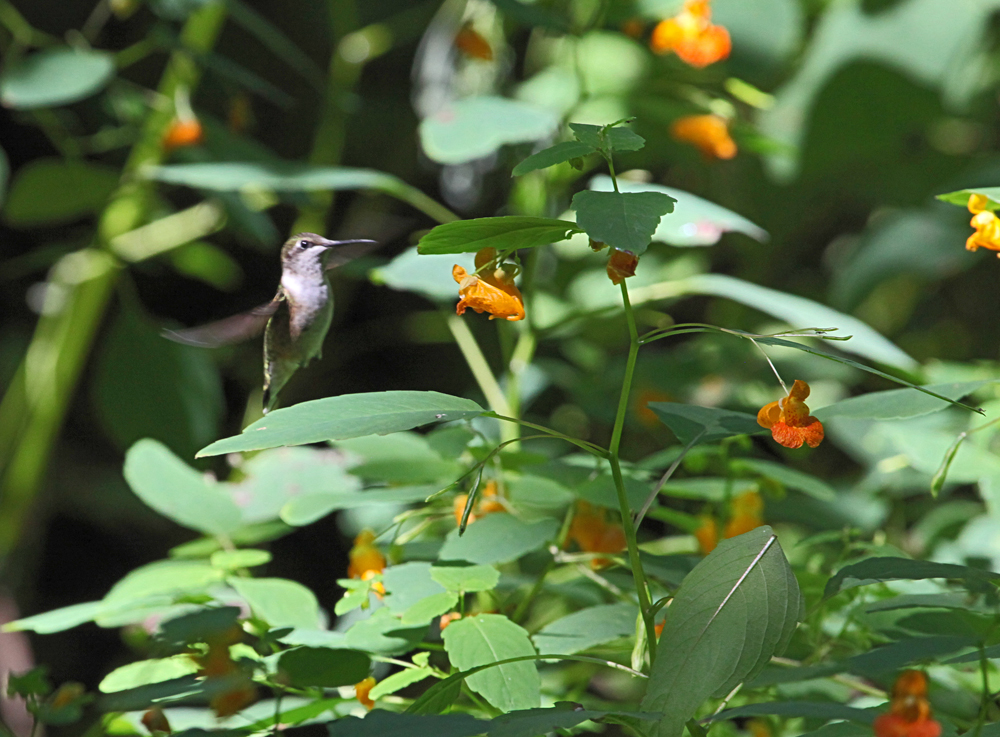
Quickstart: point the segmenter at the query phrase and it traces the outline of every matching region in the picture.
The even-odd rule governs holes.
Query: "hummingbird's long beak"
[[[353,244],[377,244],[377,241],[369,239],[355,239],[336,241],[338,240],[333,240],[323,239],[323,245],[328,248]]]

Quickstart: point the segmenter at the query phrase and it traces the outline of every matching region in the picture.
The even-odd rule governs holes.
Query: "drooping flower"
[[[355,538],[353,546],[349,552],[349,565],[347,571],[348,577],[369,580],[382,572],[386,566],[386,559],[374,542],[376,536],[372,530],[365,529]],[[379,595],[384,594],[385,590],[382,582],[375,582],[371,587]]]
[[[974,215],[969,224],[976,230],[973,234],[969,236],[966,242],[967,251],[975,251],[980,247],[1000,252],[1000,220],[995,213],[987,209],[989,199],[983,195],[971,194],[968,204],[968,209]]]
[[[635,271],[640,257],[631,251],[615,248],[611,248],[609,257],[606,269],[609,279],[616,285],[620,284],[624,279],[635,275]]]
[[[374,706],[375,702],[369,697],[369,693],[376,684],[376,681],[374,677],[369,676],[355,685],[355,690],[358,701],[370,711]]]
[[[926,698],[927,686],[926,677],[922,671],[909,670],[901,673],[894,686],[890,703],[890,712],[877,717],[873,722],[875,737],[939,737],[941,730],[941,724],[933,719],[930,704]]]
[[[485,61],[492,61],[494,56],[493,51],[488,41],[478,32],[473,28],[471,22],[465,22],[454,38],[454,46],[467,57]]]
[[[672,18],[663,20],[654,28],[650,42],[651,49],[658,54],[673,52],[685,63],[698,68],[704,67],[728,57],[731,50],[731,40],[728,32],[724,27],[711,24],[711,11],[708,0],[686,0],[682,11]]]
[[[171,123],[163,137],[163,145],[167,150],[200,144],[204,139],[204,132],[200,121],[196,118],[183,119],[175,118]]]
[[[462,266],[455,265],[452,272],[454,280],[459,284],[459,293],[461,298],[456,307],[456,314],[461,315],[470,307],[478,313],[489,312],[491,320],[498,317],[512,321],[524,319],[525,315],[522,295],[514,283],[514,272],[503,266],[493,269],[486,268],[480,273],[469,274]],[[496,250],[490,247],[479,251],[475,259],[477,271],[496,259]]]
[[[681,117],[671,124],[670,133],[673,138],[681,142],[692,144],[708,159],[730,159],[736,156],[738,150],[736,144],[729,134],[727,120],[717,115],[707,114]]]
[[[580,501],[570,526],[569,539],[575,541],[583,552],[616,553],[625,550],[627,545],[624,531],[620,523],[608,523],[604,508],[596,509],[586,501]],[[592,569],[596,570],[612,564],[611,558],[598,557],[591,560],[590,565]]]
[[[809,396],[810,388],[806,382],[796,379],[787,397],[766,405],[758,412],[757,423],[763,427],[771,430],[774,440],[786,447],[796,449],[806,443],[812,448],[818,447],[824,436],[824,429],[821,422],[809,414],[809,409],[804,400]]]

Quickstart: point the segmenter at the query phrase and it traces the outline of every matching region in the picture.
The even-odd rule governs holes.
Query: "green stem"
[[[454,314],[448,314],[446,318],[448,326],[456,342],[489,406],[497,413],[503,415],[512,415],[513,413],[506,396],[497,381],[486,359],[472,333],[463,319]],[[510,423],[501,423],[501,441],[516,440],[518,432],[512,431]]]
[[[632,522],[632,514],[625,489],[620,466],[619,451],[624,423],[639,346],[637,329],[634,315],[629,299],[626,281],[622,280],[621,287],[624,308],[630,337],[629,351],[619,404],[609,449],[609,458],[618,499],[623,529],[625,533],[629,558],[641,612],[646,630],[650,665],[655,661],[656,642],[655,627],[646,580],[637,545],[636,527]]]

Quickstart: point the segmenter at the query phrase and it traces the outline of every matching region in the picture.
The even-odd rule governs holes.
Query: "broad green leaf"
[[[203,608],[162,622],[159,626],[158,640],[175,647],[183,647],[196,642],[203,642],[229,633],[238,623],[242,610],[237,606],[222,606],[224,607]]]
[[[840,592],[851,588],[894,580],[919,580],[937,578],[958,580],[978,588],[1000,578],[1000,574],[967,566],[909,559],[895,557],[882,556],[869,558],[843,567],[827,582],[824,592],[824,599],[830,598]]]
[[[69,223],[98,211],[118,185],[120,177],[114,169],[82,161],[47,158],[40,158],[32,161],[17,171],[11,183],[3,209],[3,217],[12,227],[29,228]]]
[[[718,720],[761,715],[771,715],[787,717],[801,717],[828,720],[841,719],[870,725],[876,715],[875,710],[860,709],[836,703],[825,702],[792,701],[790,702],[772,702],[752,704],[725,710],[712,716],[712,720]]]
[[[129,449],[125,459],[124,476],[130,487],[143,502],[161,514],[186,527],[210,534],[226,534],[241,525],[239,509],[228,495],[178,458],[158,441],[146,439],[138,442]]]
[[[811,413],[823,422],[835,417],[845,417],[861,419],[890,420],[908,419],[925,415],[948,408],[951,404],[926,392],[932,392],[953,401],[958,400],[982,387],[996,382],[994,379],[985,381],[959,382],[921,387],[922,391],[911,389],[902,389],[874,392],[844,400],[817,410]]]
[[[652,241],[657,241],[680,247],[697,246],[708,246],[717,243],[725,232],[741,232],[760,242],[768,240],[767,232],[747,219],[714,203],[684,191],[656,184],[619,180],[619,189],[623,192],[660,192],[676,200],[670,217],[662,218],[652,237]],[[589,188],[596,191],[614,191],[610,176],[598,175],[590,181]]]
[[[222,291],[233,292],[239,287],[243,279],[243,271],[238,262],[224,250],[212,244],[202,241],[195,241],[180,246],[170,251],[167,255],[169,262],[177,272],[193,279],[197,279]]]
[[[547,168],[554,165],[595,153],[595,148],[588,144],[577,141],[567,141],[555,145],[538,152],[521,161],[512,171],[512,176],[520,176],[536,170]]]
[[[988,198],[989,202],[985,204],[985,209],[992,211],[1000,210],[1000,187],[986,187],[984,188],[975,188],[965,189],[937,195],[936,199],[963,207],[967,207],[969,200],[972,195],[979,195]]]
[[[0,103],[5,107],[19,109],[30,109],[65,105],[88,97],[100,91],[115,75],[115,67],[112,54],[87,48],[49,48],[30,54],[6,64],[0,75]]]
[[[91,391],[95,413],[107,435],[123,450],[146,437],[164,443],[182,457],[189,458],[200,448],[217,437],[224,404],[221,379],[215,362],[209,352],[163,339],[159,329],[132,308],[123,305],[104,337],[97,357]]]
[[[725,438],[740,435],[751,435],[769,432],[758,424],[755,417],[750,414],[717,408],[669,402],[651,402],[646,405],[671,429],[680,442],[686,445],[717,442]]]
[[[515,711],[495,717],[489,725],[488,737],[534,737],[551,733],[561,734],[560,730],[568,730],[588,720],[598,720],[615,713],[611,712],[587,710],[572,702],[556,702],[554,707],[532,709]],[[629,716],[638,717],[639,713],[633,713]],[[644,715],[648,721],[652,715]]]
[[[133,602],[141,602],[152,597],[162,595],[189,595],[204,592],[206,588],[223,580],[225,574],[206,562],[196,561],[167,560],[154,562],[133,570],[115,584],[104,598],[105,608],[122,607]]]
[[[330,737],[399,737],[471,737],[482,734],[488,729],[490,722],[476,719],[470,715],[458,713],[445,715],[432,714],[397,713],[375,708],[363,718],[347,716],[328,723]]]
[[[117,668],[107,675],[99,684],[98,690],[104,693],[111,693],[149,684],[158,683],[196,673],[200,667],[190,656],[185,654],[162,659],[146,660],[128,664]]]
[[[554,114],[543,108],[520,101],[491,96],[478,96],[462,99],[449,104],[420,122],[419,133],[422,146],[429,159],[442,164],[459,164],[490,155],[502,145],[536,141],[548,137],[555,129],[558,122]]]
[[[23,618],[5,624],[0,631],[10,632],[23,631],[33,631],[43,635],[63,631],[93,620],[102,607],[102,601],[92,601],[78,604]]]
[[[440,560],[464,560],[472,563],[487,564],[510,562],[519,558],[527,553],[542,547],[549,541],[554,539],[560,523],[552,518],[528,524],[507,513],[494,513],[477,520],[468,526],[464,534],[460,536],[457,527],[448,534],[438,556]]]
[[[228,571],[259,566],[270,562],[272,558],[271,554],[266,550],[245,549],[231,551],[223,550],[217,551],[211,555],[210,560],[211,565]]]
[[[886,611],[914,608],[973,609],[978,607],[979,596],[972,599],[966,594],[913,594],[911,595],[895,595],[883,600],[875,602],[866,606],[865,612]]]
[[[577,140],[595,149],[601,149],[609,153],[613,153],[617,151],[635,151],[644,147],[646,140],[629,128],[617,126],[611,127],[577,123],[570,123],[569,126]]]
[[[371,699],[376,700],[396,692],[436,674],[433,668],[406,668],[378,682],[368,695]]]
[[[741,458],[731,461],[734,470],[758,474],[776,481],[789,488],[800,491],[818,500],[827,501],[835,499],[837,495],[836,490],[821,479],[777,462],[755,459]]]
[[[278,660],[278,670],[291,686],[304,688],[313,687],[332,688],[356,684],[368,676],[371,664],[370,658],[364,653],[353,650],[335,649],[323,647],[299,647],[283,652]]]
[[[667,584],[670,588],[675,589],[681,584],[683,580],[701,560],[701,556],[687,555],[655,555],[639,550],[644,569],[648,576]]]
[[[492,247],[499,252],[515,249],[529,248],[564,240],[581,231],[574,223],[557,219],[521,216],[502,216],[458,221],[437,226],[420,239],[418,253],[428,255],[473,252]]]
[[[458,595],[452,591],[434,594],[423,599],[408,608],[403,614],[401,620],[402,625],[409,627],[429,624],[434,618],[443,614],[454,608],[458,601]]]
[[[702,294],[723,297],[754,308],[786,322],[793,328],[838,328],[837,336],[852,336],[850,340],[837,343],[839,349],[874,361],[907,370],[914,370],[919,365],[912,358],[875,330],[860,320],[832,309],[810,299],[767,288],[733,277],[721,274],[701,274],[682,280],[684,291],[690,294]]]
[[[615,510],[619,510],[619,506],[616,488],[612,474],[608,473],[602,473],[574,488],[576,495],[582,499],[594,504]],[[631,509],[636,510],[640,509],[651,491],[649,484],[645,482],[630,476],[623,478],[627,500]]]
[[[413,627],[407,627],[384,607],[373,612],[371,616],[357,622],[345,633],[344,644],[350,648],[383,655],[399,655],[412,650],[426,633],[427,629],[426,624]]]
[[[917,637],[899,640],[888,645],[876,648],[851,658],[845,662],[846,670],[865,677],[876,677],[891,674],[910,664],[940,660],[943,656],[977,644],[976,638],[969,636],[942,635],[927,637]]]
[[[373,283],[387,286],[396,290],[417,292],[435,303],[456,301],[458,297],[458,286],[452,275],[453,265],[459,265],[469,273],[475,270],[473,255],[469,253],[465,254],[423,255],[418,254],[417,248],[413,247],[402,252],[385,266],[376,268],[369,272],[369,277]],[[441,323],[442,334],[448,329]]]
[[[645,252],[660,222],[662,216],[672,212],[674,199],[660,192],[620,193],[585,190],[574,195],[571,206],[576,212],[577,223],[593,240],[606,243],[610,246],[639,255]]]
[[[716,502],[723,502],[732,495],[737,495],[760,489],[757,483],[747,479],[731,479],[724,477],[692,477],[668,481],[661,489],[661,494],[669,497],[695,499]]]
[[[720,543],[685,579],[667,610],[657,658],[653,666],[642,708],[646,711],[662,711],[665,715],[658,725],[658,737],[680,737],[687,721],[710,696],[722,697],[738,684],[756,675],[774,655],[783,651],[795,628],[802,604],[797,582],[771,529],[764,526]]]
[[[474,592],[491,590],[496,587],[500,577],[499,571],[492,566],[483,565],[463,566],[444,566],[438,565],[431,568],[430,575],[433,580],[453,592]]]
[[[382,504],[408,504],[424,501],[427,497],[440,490],[440,486],[412,486],[377,488],[356,492],[326,493],[307,494],[293,498],[282,507],[280,514],[281,520],[291,526],[304,526],[312,523],[337,510],[362,508]]]
[[[250,606],[255,616],[265,621],[273,628],[292,627],[309,629],[317,627],[320,620],[319,607],[315,596],[309,589],[294,581],[278,578],[234,578],[229,578],[229,583]]]
[[[555,512],[566,507],[575,500],[574,494],[564,485],[554,480],[540,476],[529,475],[519,476],[509,475],[506,479],[507,498],[518,510],[529,515],[528,521],[545,516],[550,516]]]
[[[445,588],[433,579],[431,574],[432,568],[430,562],[414,561],[387,567],[382,574],[383,584],[386,590],[385,599],[386,606],[393,614],[401,615],[411,607],[427,597],[447,592]]]
[[[537,650],[543,654],[573,654],[624,637],[634,636],[638,611],[636,606],[626,603],[618,603],[593,606],[570,614],[547,625],[532,637]]]
[[[448,710],[459,697],[466,677],[466,673],[457,673],[433,685],[416,699],[407,709],[406,713],[423,715],[440,714]]]
[[[343,395],[302,403],[291,407],[275,410],[246,428],[241,435],[219,440],[200,451],[198,457],[284,446],[344,439],[407,430],[431,423],[467,419],[483,414],[484,410],[471,400],[433,392],[407,391],[387,391]]]
[[[451,622],[442,635],[447,653],[453,666],[462,671],[510,658],[536,654],[526,631],[502,615],[494,614],[480,614]],[[526,661],[505,664],[470,675],[466,680],[469,687],[503,712],[538,707],[540,703],[540,679],[534,662]]]

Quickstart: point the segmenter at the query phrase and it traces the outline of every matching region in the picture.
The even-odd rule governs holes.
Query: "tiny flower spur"
[[[809,414],[809,409],[804,400],[809,396],[810,388],[806,381],[796,380],[786,397],[766,405],[758,412],[757,421],[760,426],[771,430],[773,439],[785,447],[795,449],[800,448],[804,443],[813,448],[817,447],[824,438],[824,429],[821,422]]]

